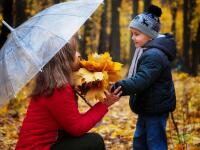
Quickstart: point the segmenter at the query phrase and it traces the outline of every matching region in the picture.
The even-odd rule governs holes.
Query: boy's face
[[[145,34],[136,29],[132,28],[131,27],[132,39],[134,42],[136,48],[141,47],[150,40],[152,39],[152,38]]]

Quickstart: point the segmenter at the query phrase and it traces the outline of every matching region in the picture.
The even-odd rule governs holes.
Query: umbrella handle
[[[2,22],[11,32],[15,30],[14,28],[13,28],[7,23],[3,20],[2,21]]]

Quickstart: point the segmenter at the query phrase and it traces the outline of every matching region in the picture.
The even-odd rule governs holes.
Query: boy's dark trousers
[[[169,149],[167,147],[166,126],[166,124],[169,114],[170,113],[164,113],[166,114],[156,115],[138,115],[137,126],[136,124],[136,129],[133,140],[133,150],[165,150]]]
[[[99,134],[95,133],[86,133],[85,135],[78,137],[74,137],[67,134],[63,131],[60,132],[63,132],[63,133],[60,134],[59,132],[59,137],[56,143],[52,145],[51,149],[49,150],[105,150],[105,145],[103,139]]]

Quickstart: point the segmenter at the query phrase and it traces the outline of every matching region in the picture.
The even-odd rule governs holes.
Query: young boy
[[[174,39],[169,34],[163,35],[159,35],[160,26],[160,22],[159,18],[162,14],[162,10],[158,6],[151,5],[147,12],[140,14],[133,19],[130,24],[130,28],[132,33],[132,38],[135,44],[136,50],[132,62],[131,66],[129,70],[128,78],[120,81],[116,82],[112,88],[112,90],[116,89],[118,86],[122,86],[123,95],[130,95],[130,106],[133,112],[137,113],[138,117],[135,134],[133,140],[133,150],[167,150],[166,125],[167,119],[170,112],[174,111],[176,103],[175,91],[174,86],[172,79],[171,69],[170,65],[171,61],[175,58],[176,52],[176,45]]]

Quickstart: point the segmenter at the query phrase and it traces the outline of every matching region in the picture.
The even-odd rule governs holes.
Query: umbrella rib
[[[35,27],[40,28],[46,31],[47,31],[53,35],[65,41],[65,39],[61,37],[50,31],[41,26],[37,25],[32,25],[34,26],[30,26],[20,27],[17,29],[22,28],[30,28]]]
[[[0,57],[0,61],[1,61],[5,58],[4,57],[5,56]],[[7,55],[8,54],[13,51],[12,50],[8,51]],[[16,44],[17,44],[17,43],[14,37],[13,38],[14,40]],[[35,22],[35,24],[38,23],[39,20]],[[16,31],[13,31],[13,35],[14,33]]]
[[[7,67],[6,66],[8,65],[5,65],[6,69],[5,70],[5,74],[7,75],[10,82],[9,82],[12,92],[15,93],[14,90],[13,86],[10,79],[8,74]],[[6,85],[6,92],[9,93],[10,93],[8,88],[7,87]],[[6,62],[5,61],[5,63],[6,63]]]
[[[34,16],[31,18],[29,19],[34,19],[40,17],[48,16],[53,15],[59,15],[62,16],[60,15],[73,16],[83,18],[88,17],[86,15],[84,16],[75,15],[71,14],[44,14],[42,15]]]
[[[56,7],[60,5],[65,5],[63,6],[68,5],[69,5],[69,2],[63,2],[65,3],[61,3],[46,9],[46,10],[43,11],[47,11],[47,12],[54,8],[55,9],[54,7]],[[87,3],[87,6],[92,5],[98,5],[99,3],[100,2],[93,3],[89,2],[91,3]],[[43,16],[45,15],[39,15],[37,16],[38,15],[34,16],[31,18],[30,19],[37,17]],[[79,6],[80,7],[84,7],[85,5],[85,3]],[[44,14],[47,15],[52,15],[50,14]],[[66,14],[64,15],[68,15],[70,14]],[[80,17],[82,16],[78,16],[76,17]],[[76,15],[71,15],[74,16]],[[103,3],[102,1],[101,3]],[[72,6],[71,8],[73,8]],[[58,8],[57,7],[57,9],[58,9]],[[69,8],[68,7],[68,9],[69,9]]]
[[[47,30],[44,28],[40,26],[36,25],[32,26],[20,27],[21,28],[29,28],[36,27],[40,28],[49,32],[55,36],[59,38],[64,41],[65,41],[65,39],[59,36],[54,33],[49,31],[50,30]],[[4,58],[4,57],[3,55],[0,59],[1,62]],[[14,40],[17,45],[18,45],[18,44],[15,39],[13,36],[13,38]],[[7,53],[7,54],[13,51],[14,50],[9,50],[11,51]],[[20,40],[23,41],[23,39]],[[19,29],[19,28],[18,27],[18,29]],[[19,39],[18,38],[18,40],[19,40]],[[21,45],[20,44],[20,46],[21,46]]]
[[[4,86],[6,87],[4,89],[6,93],[10,93],[9,92],[8,86]],[[8,77],[8,72],[6,68],[4,72],[3,72],[5,76],[6,74]],[[2,80],[2,84],[3,83],[2,85],[7,85],[6,84],[6,80]],[[8,98],[8,97],[7,95],[6,97],[7,99],[4,99],[7,100]],[[11,85],[13,84],[10,84],[10,82],[7,84]],[[5,65],[4,65],[5,67],[7,66]],[[13,89],[12,88],[12,90],[13,90]],[[5,100],[3,100],[3,101],[4,101]],[[1,104],[0,103],[0,105],[1,105]]]
[[[65,41],[65,39],[59,36],[54,33],[49,31],[50,30],[47,30],[44,28],[40,26],[38,26],[34,25],[36,26],[33,26],[29,27],[30,26],[22,27],[19,28],[28,28],[36,27],[40,28],[49,32],[55,36],[59,38],[64,41]],[[5,56],[0,57],[0,61],[1,61],[5,58],[4,57]],[[16,38],[13,38],[16,44],[18,45],[18,44],[15,39]],[[10,50],[7,54],[8,54],[14,50]],[[23,41],[23,39],[20,40]]]

